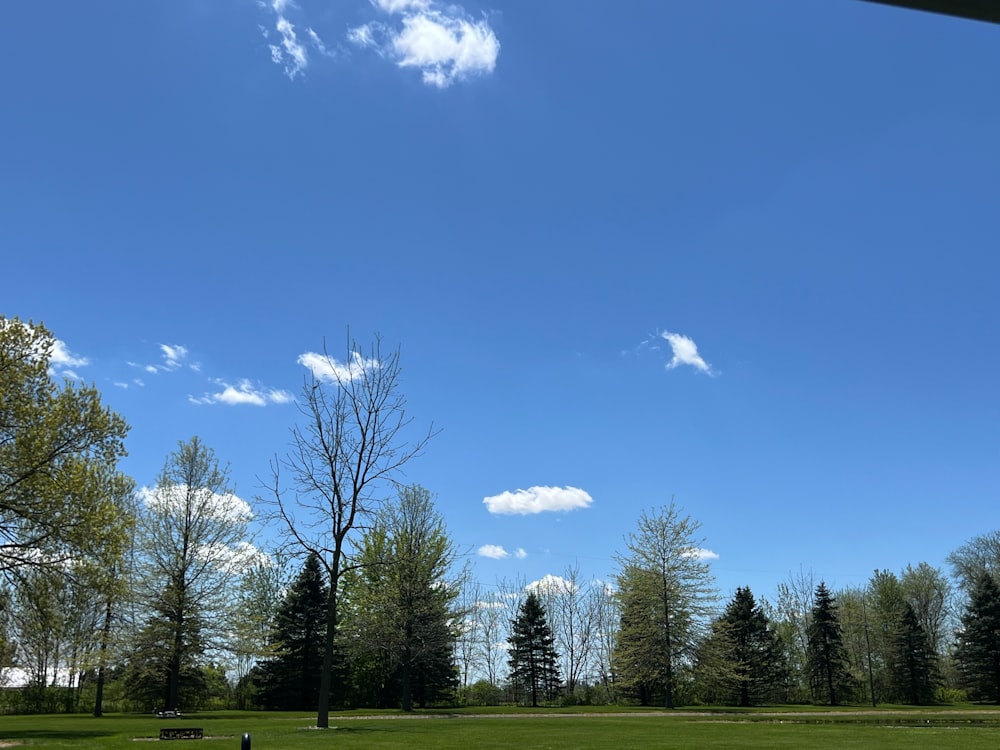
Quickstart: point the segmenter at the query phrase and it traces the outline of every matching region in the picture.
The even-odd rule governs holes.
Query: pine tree
[[[328,592],[319,557],[313,554],[308,556],[301,572],[289,590],[275,618],[275,625],[271,640],[276,656],[263,664],[261,670],[263,704],[269,708],[283,710],[315,710],[318,703],[318,694],[325,642]]]
[[[915,611],[911,605],[906,603],[898,628],[894,634],[890,672],[892,676],[894,692],[906,702],[915,705],[925,705],[933,702],[938,678],[936,655],[932,650],[926,633],[919,622]]]
[[[757,604],[749,587],[738,589],[719,622],[722,627],[716,630],[725,644],[725,652],[736,676],[731,690],[739,706],[746,707],[766,700],[775,687],[783,682],[784,671],[779,641],[767,617]]]
[[[1000,704],[1000,588],[990,572],[985,572],[980,575],[962,619],[962,628],[959,634],[955,657],[963,680],[972,698]]]
[[[554,639],[539,597],[532,591],[520,607],[517,618],[511,623],[512,631],[509,638],[510,646],[510,678],[515,688],[531,696],[531,705],[537,708],[539,696],[551,701],[558,693],[561,681],[558,665],[558,655],[554,647]]]
[[[821,582],[816,589],[808,632],[807,659],[807,672],[814,698],[827,702],[831,705],[837,705],[850,689],[850,679],[847,657],[835,599],[825,584]]]

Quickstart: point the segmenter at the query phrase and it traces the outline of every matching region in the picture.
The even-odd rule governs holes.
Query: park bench
[[[204,738],[203,728],[179,727],[164,727],[160,729],[159,736],[159,740],[179,740],[200,739]]]

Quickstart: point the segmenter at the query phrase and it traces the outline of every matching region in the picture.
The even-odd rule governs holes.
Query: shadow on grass
[[[82,740],[90,738],[105,738],[115,736],[116,732],[81,730],[77,729],[67,730],[32,729],[18,729],[12,730],[8,729],[0,732],[0,738],[7,741],[14,740]]]

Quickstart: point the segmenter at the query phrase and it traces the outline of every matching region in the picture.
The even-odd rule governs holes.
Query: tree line
[[[744,586],[723,602],[702,551],[699,524],[674,503],[641,512],[606,581],[584,581],[577,567],[533,583],[500,581],[490,588],[473,579],[427,489],[398,482],[403,466],[423,452],[435,431],[414,428],[400,389],[399,351],[384,352],[377,338],[365,353],[352,341],[343,363],[329,356],[303,389],[289,451],[274,460],[255,507],[281,541],[265,554],[252,543],[252,509],[232,491],[227,468],[197,436],[182,442],[166,459],[154,488],[139,490],[118,468],[129,429],[123,419],[102,405],[96,388],[57,381],[50,368],[55,339],[42,325],[0,317],[0,677],[21,669],[27,684],[0,692],[2,710],[139,710],[220,707],[315,710],[318,726],[328,726],[330,710],[349,707],[403,708],[458,704],[624,702],[671,707],[702,702],[744,706],[786,702],[922,704],[970,699],[1000,703],[1000,531],[976,537],[949,556],[952,577],[924,562],[896,573],[881,569],[863,586],[832,590],[803,570],[780,583],[773,601],[760,600]]]

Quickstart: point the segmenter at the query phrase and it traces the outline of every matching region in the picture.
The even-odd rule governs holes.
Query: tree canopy
[[[11,572],[25,567],[54,566],[72,558],[100,555],[125,547],[127,520],[121,517],[113,499],[105,493],[107,477],[126,454],[124,440],[129,428],[122,418],[102,404],[97,389],[68,380],[58,383],[50,368],[58,342],[43,325],[0,316],[0,520],[0,572]]]

